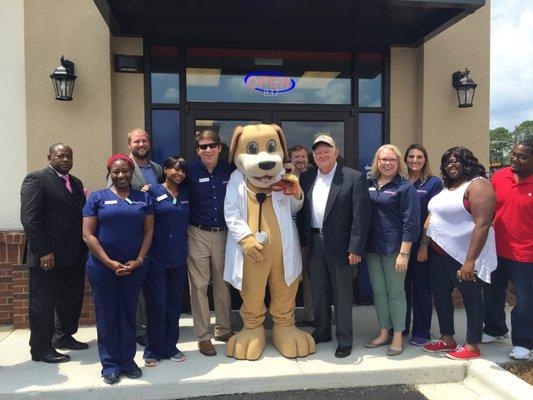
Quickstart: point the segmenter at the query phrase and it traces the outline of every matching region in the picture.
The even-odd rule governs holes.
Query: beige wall
[[[3,165],[9,168],[2,173],[2,189],[0,193],[0,231],[21,227],[19,216],[20,202],[20,185],[26,173],[26,103],[24,73],[24,13],[22,1],[5,1],[0,1],[0,69],[4,78],[0,87],[0,109],[2,113],[0,120],[0,147],[3,151]]]
[[[113,152],[122,152],[127,154],[129,152],[126,141],[126,135],[129,130],[135,127],[139,127],[144,128],[145,124],[144,111],[144,89],[143,74],[129,73],[116,73],[113,66],[113,71],[111,74],[112,81],[113,137]],[[112,64],[114,59],[114,54],[131,55],[143,55],[143,41],[139,38],[133,38],[111,37],[111,50]]]
[[[489,122],[490,68],[490,1],[486,5],[476,12],[462,20],[426,43],[418,49],[396,48],[391,49],[391,142],[399,145],[405,148],[410,142],[418,142],[426,146],[430,155],[431,163],[434,172],[438,171],[438,163],[443,152],[454,145],[462,145],[471,149],[484,165],[488,168],[489,150],[489,140],[488,136]],[[471,71],[471,77],[478,83],[473,108],[458,108],[456,91],[451,85],[451,76],[454,71],[463,70],[467,66]]]
[[[104,186],[106,172],[105,161],[112,151],[112,120],[110,58],[110,36],[108,28],[92,1],[26,0],[24,5],[27,117],[27,163],[29,171],[39,169],[47,165],[46,157],[48,146],[53,142],[68,142],[74,150],[74,168],[72,173],[82,179],[87,187],[91,190]],[[56,101],[49,76],[56,67],[62,54],[75,63],[75,72],[77,76],[73,95],[74,100],[70,102]]]

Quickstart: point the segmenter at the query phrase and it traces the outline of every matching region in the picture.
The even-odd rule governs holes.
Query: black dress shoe
[[[89,348],[88,344],[78,341],[71,336],[66,336],[68,337],[65,337],[60,340],[53,341],[53,345],[56,349],[71,350],[85,350]]]
[[[112,385],[119,382],[120,380],[120,374],[116,373],[110,373],[110,374],[103,376],[103,379],[106,384]]]
[[[335,353],[335,357],[339,358],[343,358],[347,357],[351,354],[352,348],[353,347],[347,346],[338,346]]]
[[[40,361],[53,364],[66,362],[70,361],[70,357],[67,355],[56,352],[58,351],[53,350],[52,351],[39,357],[36,357],[32,356],[32,360],[35,361]]]
[[[311,335],[313,338],[315,342],[315,344],[322,343],[320,342],[326,343],[324,342],[329,342],[333,339],[330,337],[324,338],[320,338],[313,332]]]
[[[127,372],[124,373],[124,375],[131,379],[136,379],[141,377],[142,376],[142,372],[140,368],[137,367],[137,368],[131,371]]]

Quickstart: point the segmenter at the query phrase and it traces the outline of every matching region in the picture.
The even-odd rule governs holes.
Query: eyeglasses
[[[445,166],[450,165],[457,165],[461,164],[461,161],[454,159],[450,159],[445,162]]]
[[[202,150],[206,150],[207,148],[214,149],[220,145],[220,143],[211,143],[207,144],[198,144],[197,147],[198,148]]]
[[[378,158],[378,161],[384,164],[388,163],[392,164],[398,162],[398,159],[396,158]]]
[[[526,161],[529,157],[528,155],[522,154],[518,154],[514,152],[511,152],[510,154],[510,158],[516,158],[521,161]]]

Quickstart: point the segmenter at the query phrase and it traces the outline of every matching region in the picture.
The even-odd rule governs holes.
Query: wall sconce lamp
[[[69,101],[74,100],[72,96],[74,87],[74,83],[76,79],[76,75],[74,75],[74,63],[64,58],[63,54],[60,60],[60,64],[54,71],[50,76],[52,80],[55,93],[56,97],[56,100],[65,101]]]
[[[463,108],[472,107],[473,101],[474,96],[477,85],[469,76],[470,71],[466,68],[464,72],[458,71],[454,72],[452,76],[452,86],[457,90],[458,102],[458,107]]]

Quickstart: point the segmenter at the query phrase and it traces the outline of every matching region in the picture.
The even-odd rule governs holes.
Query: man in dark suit
[[[315,139],[312,149],[317,169],[312,169],[300,175],[300,183],[305,195],[304,205],[298,215],[298,222],[301,244],[308,254],[315,322],[315,329],[312,334],[316,343],[331,341],[331,302],[335,306],[337,349],[334,356],[341,358],[351,354],[353,339],[352,315],[353,281],[357,271],[357,266],[364,252],[370,223],[371,205],[366,180],[362,174],[352,169],[337,165],[338,150],[333,139],[327,135],[320,135]]]
[[[54,349],[84,350],[88,348],[87,344],[75,340],[72,335],[77,332],[84,292],[84,272],[86,257],[86,248],[82,238],[82,209],[85,203],[84,189],[81,181],[69,173],[73,164],[73,151],[67,144],[56,143],[50,147],[48,157],[49,164],[45,169],[28,174],[22,183],[21,192],[21,220],[26,236],[25,264],[29,266],[29,301],[30,343],[32,360],[53,363],[69,361],[70,356],[59,353]]]

